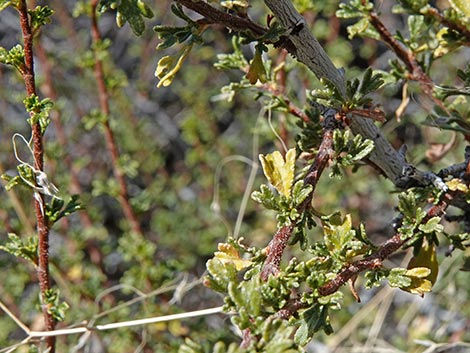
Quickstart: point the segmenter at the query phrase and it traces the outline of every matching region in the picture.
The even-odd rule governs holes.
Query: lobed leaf
[[[268,180],[278,191],[278,192],[286,197],[290,196],[291,191],[294,179],[294,173],[296,152],[294,148],[293,148],[286,152],[285,161],[279,150],[265,156],[260,154],[259,157],[265,175]]]

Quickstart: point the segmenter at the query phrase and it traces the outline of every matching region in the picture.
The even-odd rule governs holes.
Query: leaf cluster
[[[162,41],[162,42],[158,44],[157,49],[165,49],[171,47],[176,44],[181,44],[187,41],[187,44],[197,43],[201,43],[202,39],[199,34],[200,29],[200,25],[185,14],[181,5],[177,4],[171,4],[171,10],[174,15],[186,22],[185,26],[176,27],[159,25],[153,27],[153,29],[157,34]]]
[[[29,16],[30,14],[30,19],[31,29],[33,33],[37,32],[41,27],[51,22],[51,16],[55,13],[52,9],[47,6],[36,6],[34,9],[28,10]]]
[[[70,199],[66,204],[64,200],[57,198],[52,198],[51,202],[46,205],[45,213],[49,222],[52,224],[55,223],[62,218],[70,215],[77,211],[85,209],[84,207],[79,201],[79,195],[72,195]]]
[[[23,102],[27,111],[30,114],[30,118],[28,120],[31,126],[39,124],[41,129],[41,133],[44,134],[45,131],[50,122],[49,113],[54,105],[51,99],[47,98],[40,100],[38,96],[34,95],[25,98]]]
[[[371,99],[368,95],[374,92],[382,86],[383,86],[384,82],[382,78],[382,74],[378,72],[374,72],[372,68],[368,68],[365,72],[361,80],[357,78],[347,81],[346,86],[346,96],[331,82],[325,79],[320,80],[324,88],[313,90],[310,95],[311,99],[320,103],[326,106],[346,113],[354,109],[369,105]]]
[[[11,65],[21,73],[25,72],[24,71],[24,51],[23,47],[19,44],[18,44],[8,50],[0,46],[0,62],[6,65]]]
[[[116,22],[119,27],[123,27],[125,23],[129,23],[130,26],[134,34],[140,36],[145,31],[145,25],[144,18],[152,18],[154,15],[150,7],[142,0],[101,0],[98,9],[101,13],[110,10],[116,10]]]
[[[12,233],[8,233],[8,240],[4,245],[0,245],[0,249],[16,257],[20,257],[27,260],[35,266],[36,266],[38,261],[37,256],[38,238],[33,236],[23,239]]]
[[[342,177],[341,167],[350,167],[366,157],[374,148],[374,144],[372,140],[364,139],[359,135],[357,135],[352,138],[350,130],[343,130],[335,129],[333,135],[333,147],[335,152],[332,166],[331,167],[330,177]]]
[[[41,297],[42,302],[41,305],[46,307],[48,312],[52,315],[55,320],[59,321],[63,321],[65,318],[65,312],[69,309],[69,305],[64,301],[60,300],[60,290],[51,288],[45,291]]]

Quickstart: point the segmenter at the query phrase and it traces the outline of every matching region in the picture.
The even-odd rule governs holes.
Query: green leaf
[[[406,275],[407,271],[407,269],[401,268],[394,268],[389,271],[387,278],[391,287],[399,287],[401,288],[410,286],[412,282],[411,278],[410,278]]]
[[[399,194],[399,198],[398,207],[399,211],[403,214],[403,216],[411,221],[416,224],[420,224],[426,213],[417,205],[417,196],[410,189],[410,191]]]
[[[49,112],[53,107],[54,105],[51,99],[47,98],[40,101],[38,96],[34,95],[25,98],[23,102],[27,111],[30,113],[30,117],[28,121],[32,127],[35,124],[39,123],[41,128],[41,132],[43,135],[45,131],[50,122],[49,116]]]
[[[365,72],[362,79],[360,87],[359,92],[364,96],[375,91],[380,87],[382,86],[384,82],[382,78],[383,75],[379,72],[374,72],[372,68],[368,68]]]
[[[9,175],[5,174],[2,174],[1,178],[7,182],[4,186],[7,191],[9,191],[14,187],[17,185],[20,185],[24,183],[20,177],[18,176],[13,177]]]
[[[210,288],[218,292],[227,293],[229,284],[236,281],[237,275],[237,271],[234,262],[225,262],[215,257],[207,261],[206,265],[209,275],[205,279],[205,285]]]
[[[55,320],[59,321],[63,321],[65,318],[65,312],[69,309],[69,305],[65,302],[60,300],[60,291],[57,289],[51,289],[46,290],[43,294],[42,299],[42,304],[47,308],[47,312],[52,315]]]
[[[331,174],[337,174],[341,175],[339,168],[339,165],[347,167],[352,165],[364,158],[373,150],[374,144],[372,140],[367,139],[363,139],[361,135],[356,135],[351,141],[351,132],[348,130],[342,130],[336,129],[333,134],[333,146],[335,153],[335,157],[334,162],[336,163],[332,165],[332,170]]]
[[[367,18],[362,18],[357,22],[353,25],[347,27],[348,37],[350,39],[352,39],[357,36],[363,35],[366,31],[370,29],[370,24]]]
[[[177,4],[172,4],[171,9],[173,13],[187,23],[185,26],[166,26],[160,25],[154,26],[153,30],[157,33],[162,42],[158,44],[157,49],[163,49],[168,48],[177,43],[183,43],[187,41],[186,45],[202,42],[200,35],[201,27],[199,23],[194,21],[185,14],[181,5]]]
[[[339,5],[339,9],[335,14],[340,18],[352,18],[363,17],[367,15],[373,8],[373,3],[366,1],[357,0],[353,0],[348,3],[342,3]]]
[[[431,233],[439,233],[443,231],[444,227],[440,224],[441,218],[436,216],[428,220],[426,224],[423,224],[419,225],[418,229],[424,233],[428,234]]]
[[[278,210],[280,209],[279,205],[279,201],[277,197],[276,197],[268,186],[264,184],[263,183],[260,187],[260,191],[255,191],[251,194],[251,198],[255,201],[262,204],[265,208],[274,210]]]
[[[26,187],[30,189],[37,184],[36,183],[36,175],[31,167],[31,166],[25,164],[21,164],[17,166],[17,170],[19,174],[20,175],[12,178],[11,178],[7,185],[7,190],[9,190],[13,187],[17,185],[21,185]]]
[[[217,54],[218,61],[213,66],[220,69],[235,69],[239,70],[240,68],[248,66],[248,63],[241,49],[241,38],[237,36],[232,36],[232,45],[234,50],[233,53],[227,54]]]
[[[64,206],[65,202],[61,199],[55,198],[52,199],[51,203],[46,205],[45,215],[47,215],[49,222],[54,223],[61,219],[61,218],[66,217],[79,210],[85,209],[80,203],[79,200],[79,195],[72,195],[68,203]]]
[[[0,12],[6,9],[7,7],[12,6],[16,8],[17,8],[19,4],[19,0],[0,0]]]
[[[360,240],[356,238],[356,230],[352,228],[352,222],[351,215],[347,214],[343,219],[339,213],[335,213],[332,215],[322,217],[323,229],[324,233],[325,243],[332,257],[340,262],[345,262],[358,255],[364,253],[364,243]]]
[[[258,80],[262,83],[265,83],[267,81],[266,72],[263,62],[262,57],[263,50],[262,52],[261,47],[262,46],[256,45],[255,55],[253,59],[250,63],[250,67],[246,76],[250,83],[250,84],[255,85]]]
[[[30,237],[23,240],[14,233],[8,233],[8,242],[4,245],[0,245],[0,249],[17,257],[23,258],[29,261],[36,266],[37,262],[37,257],[38,237]]]
[[[316,303],[310,308],[303,311],[301,315],[300,326],[296,332],[294,338],[296,343],[302,346],[306,345],[311,339],[316,332],[323,330],[327,334],[331,334],[333,330],[329,321],[328,312],[328,306]]]
[[[268,180],[278,191],[278,192],[286,197],[289,197],[292,187],[294,179],[294,173],[296,152],[294,148],[286,152],[285,161],[279,150],[265,156],[260,154],[259,158],[261,162],[264,173]]]
[[[45,25],[51,22],[51,17],[54,13],[54,11],[47,6],[37,6],[33,9],[28,11],[28,12],[31,17],[31,25],[34,31]]]
[[[10,65],[14,67],[21,73],[23,72],[25,63],[24,58],[24,48],[18,44],[7,51],[4,47],[0,47],[0,62],[6,65]]]
[[[116,16],[116,22],[119,27],[121,27],[127,22],[130,26],[134,34],[139,36],[145,31],[145,25],[143,17],[149,18],[153,18],[153,13],[150,7],[142,0],[101,0],[98,11],[103,12],[109,9],[113,9],[117,11]]]
[[[351,162],[356,162],[363,159],[364,158],[373,150],[374,146],[374,144],[372,140],[367,139],[363,139],[361,135],[357,135],[353,138],[351,149],[350,147]]]
[[[301,205],[305,200],[311,193],[313,189],[313,185],[304,185],[304,180],[300,180],[295,183],[293,188],[292,191],[292,197],[295,205]]]

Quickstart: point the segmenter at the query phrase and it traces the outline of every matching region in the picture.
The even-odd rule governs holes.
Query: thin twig
[[[433,102],[442,108],[447,111],[447,109],[443,103],[433,95],[433,90],[434,84],[431,78],[424,72],[415,55],[412,51],[407,49],[397,41],[383,23],[375,12],[371,12],[369,15],[370,22],[377,31],[382,39],[393,51],[406,66],[410,74],[410,79],[417,81],[421,85],[423,92],[433,100]]]
[[[428,4],[429,8],[423,14],[419,13],[422,15],[430,15],[438,21],[444,26],[456,32],[460,35],[464,36],[468,42],[466,45],[470,45],[470,31],[463,25],[459,23],[451,21],[443,16],[439,11],[439,10],[429,5]]]
[[[107,91],[103,63],[95,50],[95,64],[94,71],[98,92],[100,108],[106,118],[103,124],[104,128],[104,132],[107,148],[110,154],[113,168],[114,175],[119,185],[119,193],[118,200],[123,210],[125,216],[128,221],[133,232],[139,234],[143,234],[140,224],[129,201],[129,195],[127,185],[124,174],[119,164],[119,152],[115,138],[114,133],[111,128],[109,121],[110,110],[108,89]],[[102,39],[101,34],[98,26],[97,11],[98,0],[91,0],[91,26],[92,40],[95,47]]]
[[[30,331],[28,327],[18,318],[10,311],[6,305],[5,306],[1,300],[0,301],[0,309],[1,309],[18,325],[24,332],[28,334]]]
[[[103,331],[127,327],[131,327],[150,324],[190,318],[215,314],[223,312],[223,306],[182,313],[150,318],[126,321],[102,325],[98,325],[90,327],[81,327],[68,329],[64,329],[52,331],[29,331],[29,337],[51,337],[84,333],[88,331]]]
[[[252,21],[246,17],[240,17],[220,10],[202,1],[184,0],[174,0],[178,3],[204,16],[204,22],[210,24],[221,24],[235,31],[244,31],[249,30],[255,34],[260,36],[266,33],[266,29],[265,28]]]
[[[50,289],[49,258],[49,226],[44,211],[44,199],[42,193],[36,193],[34,200],[35,210],[37,223],[38,243],[38,261],[37,272],[42,300],[44,300],[46,291]],[[36,88],[34,72],[33,45],[33,36],[29,18],[27,5],[25,0],[18,1],[17,9],[19,14],[24,44],[24,66],[22,70],[22,74],[28,96],[36,95]],[[33,156],[34,154],[34,168],[39,171],[44,171],[43,159],[44,155],[41,127],[38,121],[32,125]],[[48,311],[48,307],[42,304],[42,308],[46,329],[52,331],[55,326],[55,321],[52,315]],[[55,338],[51,337],[46,340],[47,347],[50,353],[54,353],[55,349]],[[35,115],[35,112],[30,113]]]

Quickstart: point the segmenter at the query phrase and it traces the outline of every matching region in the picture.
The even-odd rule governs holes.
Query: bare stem
[[[410,74],[410,79],[417,81],[420,85],[424,93],[432,99],[435,104],[447,111],[447,109],[443,103],[433,95],[433,88],[434,84],[431,78],[424,72],[415,55],[411,50],[408,50],[396,40],[382,22],[376,13],[372,12],[369,16],[371,24],[378,32],[381,38],[393,51],[397,56],[406,66]]]
[[[44,299],[46,291],[50,289],[49,258],[49,227],[47,219],[44,214],[44,200],[42,194],[37,192],[34,201],[35,211],[37,223],[38,243],[38,261],[37,272],[42,300]],[[24,44],[24,48],[25,64],[22,70],[22,74],[28,96],[36,95],[36,89],[34,71],[33,48],[33,36],[28,14],[27,4],[25,0],[20,0],[17,9],[18,9]],[[33,156],[34,154],[34,167],[36,170],[43,171],[44,167],[43,159],[44,153],[41,128],[39,122],[35,122],[32,126]],[[49,313],[46,305],[42,305],[42,309],[46,328],[49,331],[54,330],[55,322],[53,316]],[[48,337],[46,340],[47,347],[51,353],[55,351],[55,337]]]
[[[107,148],[110,154],[113,167],[113,173],[119,185],[119,193],[118,200],[123,210],[124,214],[130,225],[132,231],[138,234],[142,234],[140,224],[131,206],[129,199],[129,195],[125,177],[119,164],[119,153],[114,134],[109,123],[110,108],[108,91],[106,86],[102,60],[98,56],[95,51],[95,66],[94,70],[98,91],[101,112],[107,117],[103,124],[104,128],[104,132]],[[92,8],[91,17],[92,22],[91,27],[93,45],[97,45],[101,40],[101,34],[98,25],[96,13],[96,8],[98,4],[98,0],[91,0],[91,4]]]

